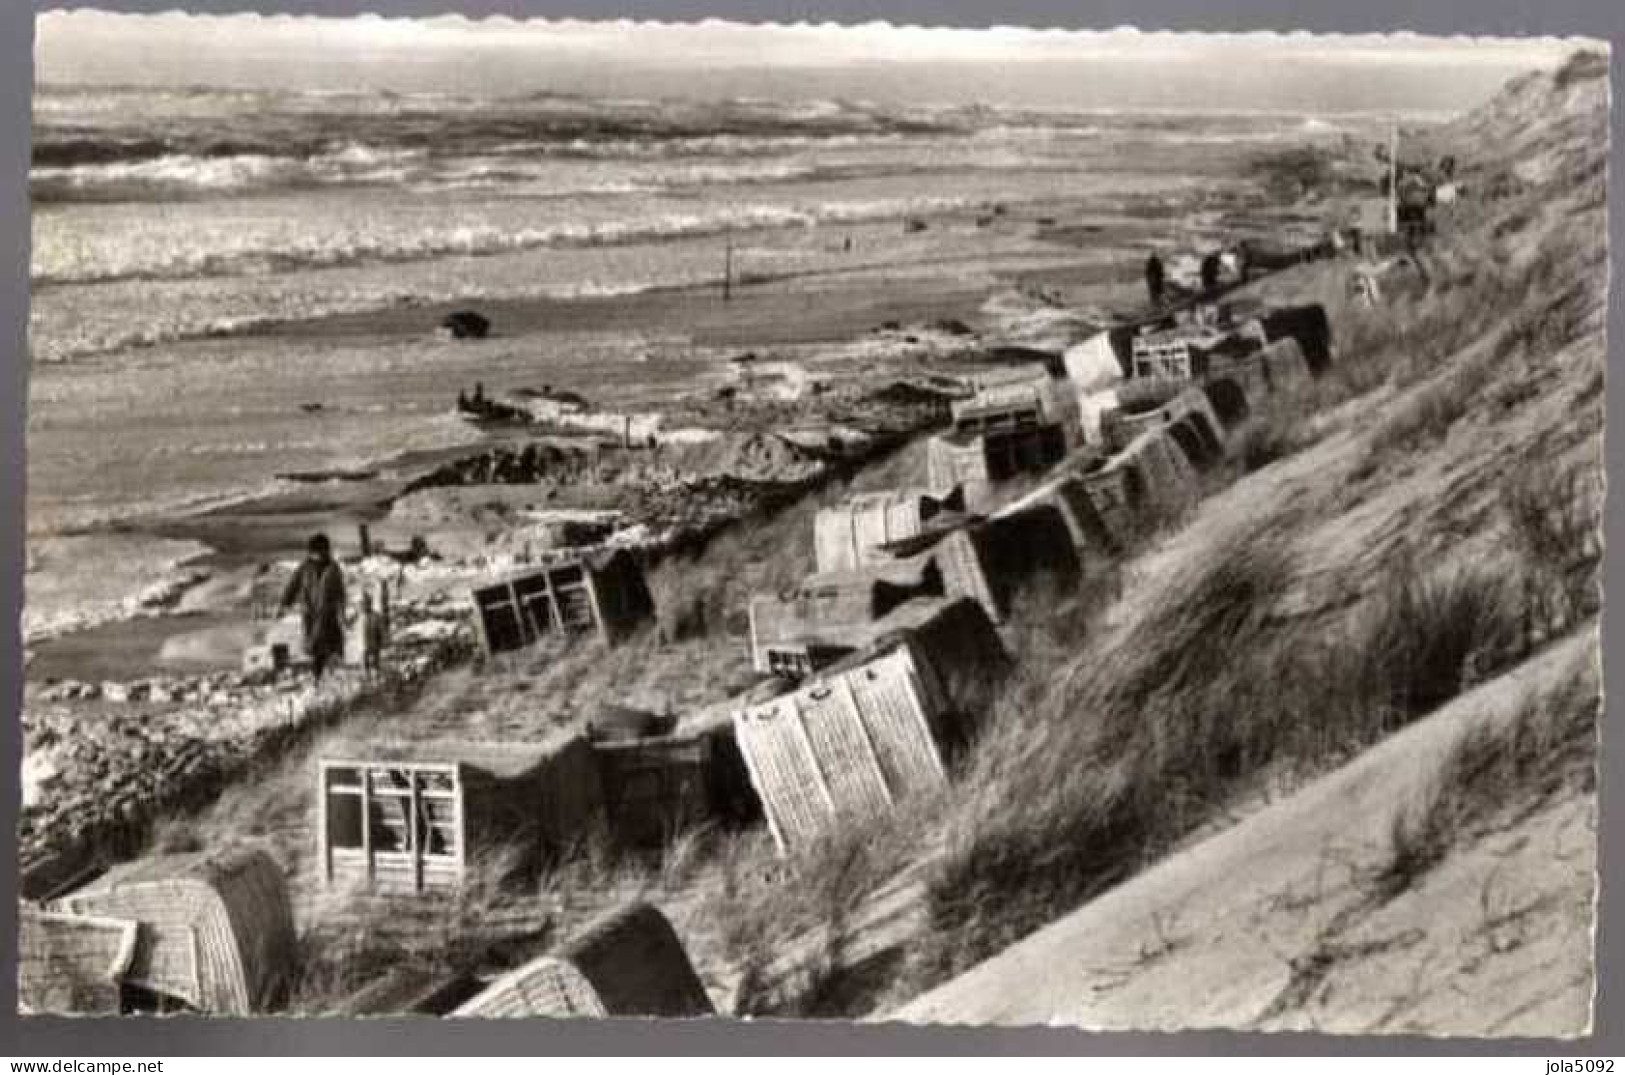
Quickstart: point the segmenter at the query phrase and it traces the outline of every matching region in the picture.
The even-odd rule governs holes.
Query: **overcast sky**
[[[923,103],[986,103],[1056,107],[1201,107],[1329,111],[1389,108],[1448,112],[1475,105],[1516,72],[1555,65],[1583,43],[1553,39],[1428,38],[1414,35],[1190,34],[993,28],[982,30],[864,25],[752,25],[715,21],[688,24],[442,18],[424,19],[145,15],[78,10],[45,12],[37,18],[36,79],[43,83],[180,85],[505,94],[547,91],[623,96],[727,96],[840,97]]]

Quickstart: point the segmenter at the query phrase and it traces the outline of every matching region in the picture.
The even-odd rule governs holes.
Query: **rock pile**
[[[318,690],[296,674],[257,677],[234,672],[185,677],[156,677],[128,683],[63,681],[44,685],[32,695],[22,713],[26,766],[19,830],[19,856],[24,879],[51,874],[63,862],[77,862],[139,841],[143,826],[162,813],[195,803],[306,727],[325,722],[379,691],[427,677],[467,651],[469,636],[461,624],[406,607],[387,676],[369,681],[356,671],[338,671]]]

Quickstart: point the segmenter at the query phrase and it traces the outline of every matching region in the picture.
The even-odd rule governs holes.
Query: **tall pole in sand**
[[[731,235],[726,238],[725,251],[725,260],[723,286],[723,299],[728,302],[731,298],[731,290],[733,245]]]

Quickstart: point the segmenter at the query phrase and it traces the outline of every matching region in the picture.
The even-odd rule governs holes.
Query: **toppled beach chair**
[[[295,936],[286,886],[278,865],[263,851],[229,850],[157,856],[120,865],[85,887],[52,902],[51,909],[62,913],[133,922],[137,925],[136,945],[123,976],[123,985],[149,994],[152,1003],[180,1002],[198,1012],[243,1016],[270,1009],[284,994],[295,966]]]
[[[938,434],[927,443],[929,484],[935,489],[962,487],[967,510],[984,511],[993,503],[997,487],[1020,474],[1040,473],[1064,459],[1068,450],[1068,439],[1060,426],[1041,425],[982,432]]]
[[[857,571],[811,575],[788,594],[757,594],[749,605],[753,665],[759,672],[798,679],[858,648],[874,635],[874,623],[910,602],[967,597],[979,603],[994,623],[1006,621],[1017,593],[1038,584],[1066,584],[1081,576],[1081,564],[1067,519],[1056,504],[1038,503],[988,519],[972,519],[887,546],[892,560]]]
[[[964,490],[956,487],[946,492],[934,492],[924,489],[904,489],[855,495],[838,505],[820,510],[814,519],[816,571],[831,572],[857,569],[887,560],[884,549],[893,543],[918,536],[931,524],[962,515],[965,509]]]
[[[560,948],[506,974],[450,1014],[462,1018],[587,1017],[633,1016],[679,1018],[712,1015],[716,1012],[682,944],[665,915],[649,904],[638,902],[596,922]]]
[[[1063,359],[1066,375],[1080,395],[1085,395],[1112,387],[1127,378],[1132,372],[1131,343],[1134,333],[1131,328],[1124,327],[1100,331],[1064,351]]]
[[[1266,342],[1271,343],[1288,338],[1296,340],[1312,373],[1317,375],[1329,367],[1333,358],[1330,322],[1323,306],[1316,304],[1278,308],[1262,313],[1258,319],[1263,329]]]
[[[350,1018],[376,1016],[411,1015],[445,1016],[479,993],[484,985],[470,975],[459,973],[436,973],[417,968],[396,966],[389,969],[380,977],[368,983],[324,1015]]]
[[[1123,409],[1107,414],[1103,421],[1103,438],[1111,451],[1122,451],[1144,430],[1162,427],[1179,442],[1187,457],[1196,465],[1201,466],[1217,461],[1224,453],[1223,433],[1226,427],[1217,414],[1207,393],[1200,387],[1192,385],[1176,392],[1167,400],[1151,408],[1134,411]]]
[[[472,743],[453,741],[339,746],[318,764],[318,829],[322,875],[328,886],[400,894],[459,889],[483,855],[518,844],[537,861],[567,848],[602,815],[603,796],[597,759],[584,736],[569,736],[550,743]]]
[[[1140,475],[1133,467],[1118,467],[1104,464],[1077,476],[1083,492],[1109,537],[1112,549],[1122,550],[1131,547],[1139,528],[1141,513],[1144,507],[1145,489]]]
[[[1133,475],[1124,482],[1131,489],[1136,509],[1176,510],[1189,503],[1196,494],[1196,475],[1194,465],[1179,442],[1164,427],[1154,427],[1143,432],[1121,452],[1112,458],[1105,468],[1109,471],[1131,471]]]
[[[989,372],[973,376],[974,393],[970,398],[952,402],[950,410],[954,431],[963,434],[1036,426],[1056,426],[1061,428],[1071,447],[1076,436],[1075,389],[1071,382],[1055,379],[1042,365]]]
[[[1255,334],[1230,325],[1208,324],[1182,324],[1174,327],[1136,335],[1133,339],[1133,381],[1166,381],[1181,385],[1207,376],[1211,365],[1215,360],[1259,350],[1265,341]]]
[[[972,398],[952,404],[953,430],[932,438],[927,449],[928,484],[935,489],[962,488],[966,510],[980,511],[990,506],[996,486],[1020,474],[1041,472],[1060,461],[1083,442],[1083,432],[1078,395],[1070,381],[1056,380],[1043,373],[1039,378],[991,385],[978,391]]]
[[[1062,512],[1054,503],[1038,502],[1000,512],[991,518],[974,520],[940,533],[929,533],[895,547],[899,555],[927,564],[929,573],[941,578],[944,597],[968,597],[979,602],[993,623],[1004,623],[1010,616],[1016,596],[1031,587],[1042,585],[1069,586],[1082,572],[1072,533]]]
[[[639,848],[664,848],[675,835],[692,826],[714,820],[743,823],[756,817],[755,805],[729,724],[719,724],[644,737],[595,740],[593,745],[602,783],[606,828],[618,845]]]
[[[133,920],[48,911],[26,904],[19,906],[18,1007],[23,1014],[121,1014],[123,984],[135,958],[139,925]]]
[[[528,647],[547,636],[562,633],[594,633],[608,644],[655,615],[653,600],[638,562],[627,550],[560,559],[546,565],[510,575],[496,581],[471,588],[469,594],[477,636],[487,657]]]
[[[932,560],[897,557],[854,571],[819,573],[809,576],[786,594],[755,594],[748,603],[753,665],[758,672],[798,679],[854,650],[875,622],[912,600],[942,597],[946,592],[940,570]]]
[[[1076,473],[1062,473],[1048,480],[995,514],[995,518],[1018,513],[1041,506],[1047,506],[1058,512],[1070,535],[1075,549],[1081,553],[1086,549],[1099,555],[1120,552],[1127,548],[1127,525],[1107,520],[1106,511],[1116,503],[1109,489],[1093,491],[1083,475]]]
[[[1264,350],[1230,363],[1214,366],[1201,386],[1213,414],[1217,419],[1221,430],[1226,433],[1232,432],[1248,419],[1259,402],[1271,390],[1263,360]]]
[[[908,795],[946,783],[946,753],[964,741],[974,709],[986,703],[1008,659],[983,612],[965,600],[933,625],[897,632],[790,693],[738,710],[732,717],[739,748],[780,853],[793,852],[835,824],[857,824],[888,811]],[[980,683],[969,677],[974,668],[984,672]]]
[[[1297,339],[1293,337],[1285,337],[1270,344],[1260,353],[1259,360],[1272,391],[1286,391],[1311,379],[1315,373]]]

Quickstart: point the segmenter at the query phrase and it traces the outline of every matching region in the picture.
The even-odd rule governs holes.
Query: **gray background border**
[[[1175,1035],[1097,1034],[1055,1029],[1010,1030],[719,1020],[685,1023],[643,1021],[446,1023],[437,1021],[16,1019],[15,1012],[15,903],[0,899],[0,1054],[45,1056],[231,1054],[371,1054],[511,1055],[540,1053],[897,1054],[1194,1054],[1541,1055],[1625,1054],[1625,850],[1625,752],[1620,747],[1620,706],[1609,697],[1602,788],[1602,894],[1596,1036],[1578,1043],[1196,1032]],[[1342,31],[1588,36],[1625,46],[1625,4],[1618,0],[1478,0],[1470,2],[1283,0],[1001,0],[994,4],[937,0],[889,0],[866,5],[845,0],[751,3],[746,0],[269,0],[104,0],[93,6],[126,12],[167,10],[416,15],[625,17],[673,21],[714,17],[756,21],[886,21],[927,25],[1136,26],[1142,29]],[[58,5],[0,0],[0,374],[0,521],[0,680],[6,714],[0,744],[0,831],[14,833],[19,795],[19,614],[23,535],[28,235],[27,174],[33,9]],[[1610,206],[1621,205],[1622,111],[1616,106],[1611,118]],[[1625,670],[1625,643],[1613,637],[1613,616],[1605,613],[1606,671]],[[1620,593],[1625,557],[1610,545],[1605,578],[1609,589]],[[1615,339],[1625,330],[1625,306],[1616,286],[1610,296],[1609,333]],[[1609,472],[1625,471],[1625,443],[1608,438]],[[1625,405],[1625,385],[1608,377],[1609,416]],[[1618,213],[1610,212],[1611,262],[1625,245]],[[1610,496],[1606,530],[1616,534],[1624,507]],[[15,891],[15,855],[2,855],[6,891]],[[1617,104],[1625,60],[1616,55],[1610,76]]]

